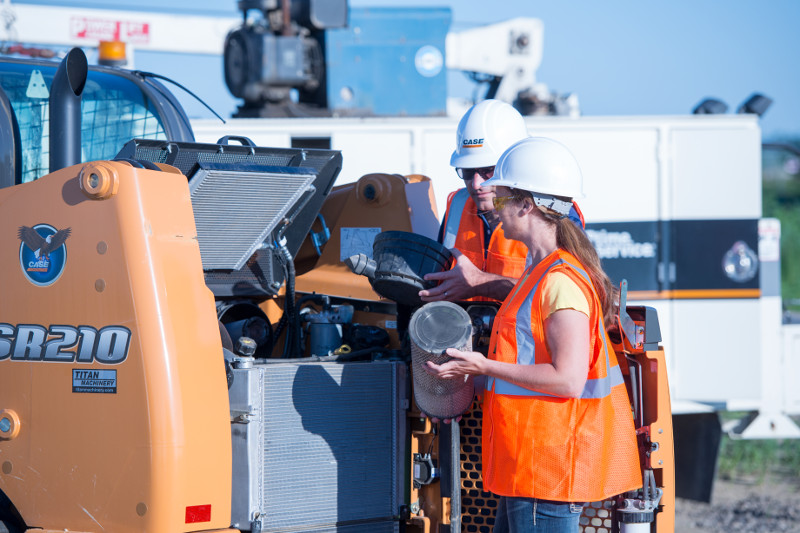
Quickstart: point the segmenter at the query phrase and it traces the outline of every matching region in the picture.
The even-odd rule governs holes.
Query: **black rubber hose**
[[[284,313],[287,319],[287,328],[283,356],[285,358],[292,356],[298,356],[300,353],[299,317],[294,300],[295,298],[295,278],[296,272],[291,254],[284,243],[279,243],[279,251],[282,262],[285,266],[286,276],[286,285]]]

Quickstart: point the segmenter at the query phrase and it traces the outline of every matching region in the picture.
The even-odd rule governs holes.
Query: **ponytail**
[[[536,206],[548,222],[556,226],[556,232],[557,246],[565,250],[577,258],[586,270],[597,295],[602,309],[604,326],[607,328],[613,325],[616,312],[617,290],[602,267],[600,259],[593,245],[584,231],[565,215],[543,206]],[[533,200],[533,193],[522,189],[511,188],[513,195],[519,198],[527,198]],[[560,197],[554,197],[565,202],[570,202],[570,198]]]
[[[602,267],[600,259],[593,245],[584,232],[580,229],[567,217],[560,217],[555,221],[557,228],[557,245],[576,257],[587,270],[599,299],[603,314],[604,326],[608,327],[612,325],[615,313],[615,305],[616,289]],[[552,215],[544,215],[549,219],[556,218]]]

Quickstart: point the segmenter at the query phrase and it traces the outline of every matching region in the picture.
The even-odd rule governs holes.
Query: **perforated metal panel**
[[[613,529],[612,511],[613,503],[611,499],[598,502],[589,502],[584,508],[580,520],[581,529],[583,533],[612,533]]]
[[[463,415],[460,427],[461,435],[461,476],[462,532],[469,533],[492,533],[498,501],[496,496],[483,490],[482,477],[482,402],[476,400],[469,411]]]
[[[249,423],[232,424],[234,461],[233,526],[248,530],[254,517],[259,516],[262,530],[272,532],[316,532],[365,533],[399,531],[397,518],[403,499],[403,464],[405,448],[406,367],[400,363],[314,363],[283,362],[257,365],[250,369],[236,369],[231,395],[231,409],[235,412],[250,412]]]

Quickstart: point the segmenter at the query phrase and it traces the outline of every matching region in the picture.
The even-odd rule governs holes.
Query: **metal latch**
[[[244,410],[230,409],[230,415],[231,423],[236,423],[247,424],[251,422],[251,418],[256,414],[253,409]]]
[[[414,464],[413,479],[414,486],[418,488],[424,485],[430,484],[440,477],[440,473],[439,469],[435,464],[430,454],[422,454],[416,453],[413,457]]]

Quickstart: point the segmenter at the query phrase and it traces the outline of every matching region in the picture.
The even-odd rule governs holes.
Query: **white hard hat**
[[[503,186],[537,193],[574,199],[583,198],[583,180],[581,171],[575,158],[566,146],[552,139],[541,137],[528,137],[509,147],[501,156],[496,165],[493,177],[482,183],[481,186]]]
[[[502,101],[489,99],[476,104],[465,113],[458,125],[456,137],[456,150],[451,154],[450,166],[458,168],[477,168],[494,166],[502,153],[515,142],[528,136],[527,130],[524,119],[520,113],[511,105]]]

